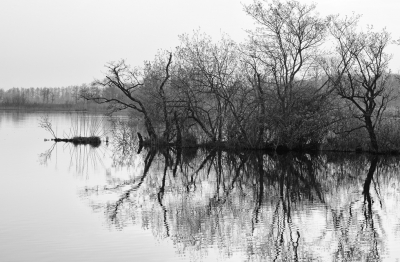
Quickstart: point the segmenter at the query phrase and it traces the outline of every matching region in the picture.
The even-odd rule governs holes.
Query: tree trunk
[[[144,117],[146,130],[148,133],[150,140],[156,141],[157,139],[157,135],[150,119],[146,113],[144,113]]]
[[[178,119],[176,111],[174,113],[174,118],[176,126],[176,130],[177,134],[176,143],[178,147],[182,147],[182,135]]]
[[[376,153],[378,152],[378,144],[377,139],[374,128],[373,126],[371,117],[367,115],[364,119],[365,119],[366,128],[368,132],[370,139],[371,146],[373,151]]]
[[[257,73],[257,85],[258,93],[260,104],[260,108],[259,117],[264,118],[266,114],[266,109],[264,101],[264,93],[261,86],[261,77],[259,73]],[[262,148],[264,145],[263,146],[264,140],[263,142],[264,136],[264,121],[260,121],[259,125],[257,143],[259,145],[257,146]]]

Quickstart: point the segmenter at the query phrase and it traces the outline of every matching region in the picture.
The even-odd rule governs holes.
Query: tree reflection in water
[[[104,212],[109,226],[120,229],[133,224],[151,230],[154,236],[161,239],[170,238],[174,242],[177,252],[197,258],[205,258],[210,247],[219,248],[223,257],[228,257],[240,254],[250,261],[290,261],[311,260],[324,261],[328,260],[343,261],[381,261],[386,257],[394,255],[389,245],[389,239],[400,241],[399,224],[392,223],[400,218],[394,211],[400,205],[398,188],[399,182],[397,175],[399,167],[395,158],[380,158],[376,156],[327,154],[319,155],[301,154],[274,155],[258,152],[228,152],[185,149],[143,150],[138,156],[134,147],[129,151],[130,142],[123,149],[125,153],[115,152],[115,163],[128,165],[137,162],[140,157],[143,162],[138,173],[138,165],[128,179],[110,179],[103,188],[85,188],[82,194],[89,199],[93,209]]]

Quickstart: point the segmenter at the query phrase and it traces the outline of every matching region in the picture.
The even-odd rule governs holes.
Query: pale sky
[[[142,65],[144,60],[152,60],[158,49],[172,49],[179,44],[178,35],[192,32],[198,29],[216,38],[225,33],[238,42],[243,41],[247,35],[244,30],[252,27],[252,20],[244,14],[242,4],[249,4],[253,0],[83,0],[0,0],[0,88],[23,87],[58,87],[88,83],[103,76],[104,66],[107,62],[125,59],[132,65]],[[395,40],[400,38],[400,0],[321,0],[316,2],[318,11],[322,14],[349,14],[353,12],[363,15],[362,22],[374,25],[378,29],[386,27]],[[392,69],[396,72],[400,72],[400,46],[392,47],[389,51],[394,54]],[[299,0],[308,3],[314,2],[310,0]]]

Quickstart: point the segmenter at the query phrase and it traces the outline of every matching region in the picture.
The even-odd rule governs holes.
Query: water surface
[[[111,141],[97,148],[44,141],[50,134],[37,126],[42,113],[30,113],[2,112],[0,116],[0,157],[1,161],[0,184],[0,261],[392,261],[400,258],[400,214],[399,159],[392,157],[376,157],[368,155],[342,155],[338,154],[300,155],[291,154],[280,156],[258,152],[229,153],[216,151],[186,150],[138,151],[134,128],[120,124],[111,132],[112,125],[100,115],[49,114],[50,119],[59,136],[67,135],[80,118],[88,122],[100,119]]]

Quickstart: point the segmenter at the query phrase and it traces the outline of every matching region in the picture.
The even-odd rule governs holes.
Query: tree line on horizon
[[[81,90],[87,86],[84,84],[79,86],[78,85],[65,87],[38,87],[22,88],[14,87],[7,90],[0,89],[0,107],[9,108],[30,108],[34,107],[41,108],[62,108],[66,109],[71,108],[71,109],[84,108],[101,108],[101,106],[85,101],[80,95]]]

